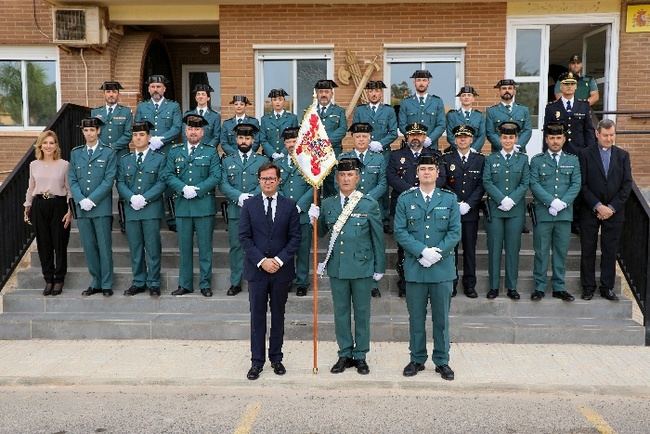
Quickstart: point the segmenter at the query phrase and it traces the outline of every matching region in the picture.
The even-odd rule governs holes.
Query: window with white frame
[[[419,45],[385,44],[385,57],[384,80],[388,88],[385,95],[385,102],[394,105],[399,105],[402,100],[415,92],[411,76],[414,71],[420,69],[425,69],[430,71],[433,77],[430,82],[428,92],[441,97],[447,110],[457,107],[456,94],[458,89],[464,85],[464,59],[465,43],[457,44],[433,44]]]
[[[59,105],[59,92],[58,49],[54,47],[28,47],[0,47],[0,130],[40,129],[47,125],[56,112]]]
[[[333,64],[333,52],[332,47],[278,47],[261,46],[255,47],[256,69],[256,90],[255,100],[256,116],[260,117],[271,112],[270,100],[267,96],[270,90],[276,88],[283,88],[290,95],[286,97],[287,103],[287,110],[297,115],[300,121],[303,113],[313,102],[313,94],[314,84],[321,79],[332,78]]]

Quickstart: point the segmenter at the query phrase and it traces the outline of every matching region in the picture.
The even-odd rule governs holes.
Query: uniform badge
[[[556,119],[560,119],[561,114],[560,111],[556,111],[555,114]]]
[[[406,159],[403,157],[401,157],[400,160],[400,164],[404,164]]]
[[[450,171],[454,171],[456,167],[455,164],[451,164],[450,167]]]
[[[414,210],[416,208],[415,205],[411,205],[410,209]]]

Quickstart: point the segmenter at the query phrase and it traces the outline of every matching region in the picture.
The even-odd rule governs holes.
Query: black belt
[[[34,196],[44,199],[51,199],[64,198],[67,196],[60,196],[49,193],[45,192],[47,193],[37,194]]]

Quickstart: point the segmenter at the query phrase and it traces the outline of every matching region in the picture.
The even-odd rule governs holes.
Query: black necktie
[[[428,195],[426,195],[425,198],[425,202],[427,206],[430,204],[431,197]]]
[[[506,154],[506,159],[508,162],[511,156],[511,154]]]
[[[266,219],[268,223],[272,223],[273,222],[272,213],[272,205],[273,197],[267,197],[267,204],[266,215]]]
[[[136,162],[138,169],[141,168],[143,161],[143,152],[138,152],[138,157]]]
[[[193,154],[195,150],[196,146],[190,146],[190,151],[189,156],[193,156]]]
[[[359,154],[359,159],[362,164],[364,160],[364,154],[363,152]]]
[[[276,120],[279,120],[280,118],[280,114],[275,113],[277,114],[275,116]]]
[[[566,109],[569,113],[572,109],[572,107],[570,99],[569,101],[568,99],[566,105]]]
[[[320,115],[322,118],[325,114],[326,108],[325,106],[321,106],[320,111]]]
[[[248,156],[247,154],[243,154],[243,164],[246,165],[248,160]]]
[[[343,206],[345,209],[345,205],[346,207],[349,201],[349,197],[345,197],[344,199]]]
[[[425,103],[425,97],[419,97],[420,103],[420,105],[424,105]]]
[[[505,107],[508,113],[511,113],[511,105],[507,104],[506,106],[505,104]]]
[[[552,157],[553,157],[555,163],[557,164],[558,160],[557,162],[558,158],[557,160],[558,154],[556,153],[552,153]]]
[[[154,103],[155,109],[155,111],[158,111],[159,109],[159,105],[158,103]]]
[[[237,124],[241,124],[243,122],[243,118],[239,119],[237,119]]]
[[[372,106],[372,109],[375,114],[377,111],[377,106]]]
[[[202,109],[199,110],[199,115],[202,116],[203,116],[204,112],[204,110]]]
[[[415,153],[414,154],[414,158],[417,160],[419,158],[420,154],[421,153],[417,152]]]
[[[91,159],[93,154],[93,150],[92,148],[88,148],[88,158]]]
[[[467,160],[467,157],[465,156],[463,156],[462,159],[462,165],[466,165],[465,164]]]
[[[471,119],[470,118],[470,111],[464,111],[466,121],[467,120]]]
[[[108,111],[108,116],[112,116],[111,115],[113,111],[113,107],[111,107],[113,106],[109,107],[107,113]]]

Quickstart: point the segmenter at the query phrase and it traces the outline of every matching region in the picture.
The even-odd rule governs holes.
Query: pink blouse
[[[39,194],[48,193],[54,195],[71,197],[71,195],[68,178],[68,169],[69,165],[68,161],[61,159],[51,161],[35,160],[30,163],[30,173],[29,184],[26,195],[24,206],[31,206],[33,196]]]

